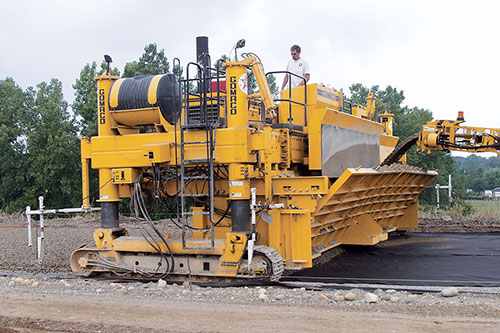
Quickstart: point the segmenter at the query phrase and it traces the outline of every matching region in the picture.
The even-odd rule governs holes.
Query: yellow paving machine
[[[229,281],[249,279],[278,280],[283,274],[311,267],[335,248],[343,244],[372,245],[388,239],[388,232],[409,230],[417,227],[417,197],[438,173],[392,162],[401,160],[402,150],[394,154],[399,139],[392,134],[392,114],[379,114],[380,122],[374,122],[375,106],[374,96],[370,94],[366,106],[350,106],[342,93],[319,84],[309,84],[285,90],[276,99],[271,92],[260,60],[254,54],[241,54],[239,61],[237,51],[244,43],[240,41],[235,48],[235,58],[211,68],[207,37],[197,37],[197,61],[186,64],[186,79],[180,80],[173,74],[119,78],[107,72],[96,78],[98,88],[98,136],[81,140],[83,207],[89,207],[89,167],[99,171],[99,202],[101,206],[101,227],[94,232],[95,248],[80,248],[71,256],[71,266],[76,275],[96,275],[179,281]],[[456,123],[437,122],[424,128],[419,142],[422,150],[437,148],[450,149],[449,143],[470,146],[471,139],[493,146],[498,140],[498,133],[467,133],[460,142],[455,141],[461,136],[443,130]],[[160,231],[161,225],[151,219],[151,206],[156,202],[170,202],[171,223],[180,229],[174,236]],[[127,197],[142,234],[134,237],[120,226],[119,202]],[[256,79],[258,93],[248,94],[248,73]]]

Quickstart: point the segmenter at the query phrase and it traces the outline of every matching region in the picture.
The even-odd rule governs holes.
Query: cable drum
[[[114,82],[110,90],[109,99],[109,106],[111,111],[119,111],[143,109],[149,109],[158,107],[164,119],[171,124],[176,123],[180,116],[182,107],[182,98],[179,83],[174,74],[161,74],[159,75],[145,75],[129,78],[120,79]],[[143,125],[144,118],[139,117],[137,125]]]

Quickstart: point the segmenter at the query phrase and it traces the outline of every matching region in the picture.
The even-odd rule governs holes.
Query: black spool
[[[126,110],[147,108],[154,107],[159,107],[162,116],[171,124],[176,123],[180,116],[182,107],[182,100],[180,86],[174,74],[164,74],[157,83],[153,82],[154,75],[143,75],[131,78],[124,79],[119,88],[118,95],[118,105],[114,108],[110,107],[111,110]],[[150,104],[148,100],[148,95],[151,84],[157,84],[156,100],[156,104]],[[112,86],[110,93],[114,90]]]

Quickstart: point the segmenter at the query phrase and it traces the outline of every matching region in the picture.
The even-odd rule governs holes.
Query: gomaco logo
[[[105,93],[104,89],[99,89],[99,123],[101,124],[105,124],[106,121],[105,116]]]
[[[232,115],[236,115],[237,113],[237,96],[236,98],[237,90],[236,92],[237,86],[237,81],[235,76],[231,76],[230,79],[230,114]]]

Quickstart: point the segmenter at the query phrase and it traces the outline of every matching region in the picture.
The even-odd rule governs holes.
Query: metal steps
[[[185,89],[184,102],[184,122],[180,127],[180,176],[180,193],[181,199],[179,220],[182,226],[182,243],[183,249],[198,250],[213,250],[215,245],[214,232],[214,165],[215,135],[219,119],[213,115],[213,105],[208,103],[209,98],[212,104],[214,99],[208,96],[208,92],[199,87],[206,87],[211,78],[207,76],[207,70],[194,63],[188,63],[186,82],[194,81],[189,79],[189,67],[197,66],[197,77],[195,81],[199,88],[199,95],[189,94],[189,89]],[[210,233],[210,247],[198,247],[188,246],[186,239],[187,231]],[[209,228],[195,229],[189,225],[191,218],[198,215],[208,216]],[[198,212],[189,211],[189,203],[204,198],[205,211]],[[186,133],[204,131],[204,139],[193,141],[186,140]],[[200,148],[196,147],[198,156],[194,156],[193,145],[201,145],[205,147],[204,152],[200,154]],[[193,182],[203,182],[203,186],[188,186]],[[189,158],[186,158],[186,150],[189,150]],[[200,168],[205,174],[200,175]],[[201,191],[204,193],[192,193],[196,191]],[[191,116],[190,111],[195,112]]]

